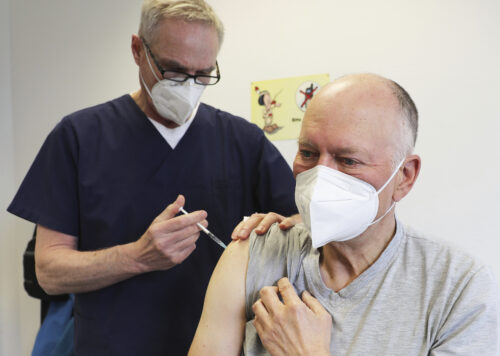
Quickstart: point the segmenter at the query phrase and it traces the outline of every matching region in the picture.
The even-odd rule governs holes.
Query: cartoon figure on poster
[[[317,90],[319,89],[320,85],[317,83],[310,81],[306,81],[299,86],[297,90],[296,97],[296,103],[300,110],[304,112],[307,108],[307,106]]]
[[[259,87],[255,87],[255,90],[258,94],[258,104],[263,107],[262,110],[262,118],[264,122],[264,126],[263,129],[266,133],[271,134],[282,128],[275,123],[273,115],[273,110],[281,106],[281,104],[276,101],[277,96],[279,95],[281,91],[276,94],[272,99],[271,94],[268,90],[262,90],[261,91]]]
[[[267,138],[273,141],[284,140],[295,140],[298,138],[304,113],[311,100],[322,86],[329,82],[329,74],[318,74],[316,75],[311,75],[255,81],[250,83],[250,93],[251,121],[263,130]]]

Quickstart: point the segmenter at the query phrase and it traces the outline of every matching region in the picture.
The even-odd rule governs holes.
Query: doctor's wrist
[[[144,273],[151,272],[152,270],[141,258],[142,255],[141,250],[140,238],[139,240],[128,244],[120,245],[120,257],[123,268],[125,271],[133,275],[138,275]]]

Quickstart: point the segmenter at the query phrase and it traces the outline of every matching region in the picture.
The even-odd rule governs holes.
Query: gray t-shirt
[[[402,355],[454,355],[483,356],[500,354],[499,297],[494,277],[490,270],[467,255],[423,237],[406,228],[398,220],[396,234],[376,262],[347,286],[337,293],[327,288],[323,282],[319,269],[319,251],[313,248],[307,232],[301,224],[286,232],[282,232],[275,224],[265,236],[250,235],[250,255],[246,281],[246,313],[247,319],[243,351],[244,355],[269,355],[263,347],[252,323],[254,316],[251,306],[259,297],[261,287],[273,285],[282,277],[288,277],[298,293],[308,290],[332,316],[333,322],[330,350],[332,355]]]

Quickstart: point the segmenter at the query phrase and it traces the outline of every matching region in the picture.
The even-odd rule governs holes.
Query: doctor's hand
[[[324,355],[330,355],[330,345],[332,322],[331,316],[322,306],[319,302],[306,291],[302,295],[302,301],[287,278],[283,278],[278,281],[278,287],[265,287],[260,290],[260,299],[252,306],[255,316],[254,325],[265,348],[272,356],[285,355],[313,355],[317,356]],[[280,294],[284,302],[282,303],[279,298]]]
[[[200,234],[200,228],[195,224],[198,223],[206,227],[208,224],[206,220],[207,214],[205,211],[196,211],[186,215],[176,216],[180,208],[184,206],[185,198],[180,194],[176,200],[165,209],[161,214],[156,217],[147,230],[136,243],[136,261],[141,271],[144,272],[169,269],[182,262],[192,253],[196,246],[196,242]]]
[[[249,238],[251,231],[255,229],[255,232],[260,235],[266,233],[272,224],[279,221],[279,226],[281,230],[287,230],[301,222],[301,218],[299,214],[296,214],[289,217],[285,217],[276,213],[271,212],[266,214],[260,213],[255,213],[245,220],[241,221],[236,227],[232,233],[231,238],[234,240],[241,239],[243,240]]]

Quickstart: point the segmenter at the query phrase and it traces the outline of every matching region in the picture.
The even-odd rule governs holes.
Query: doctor
[[[242,218],[255,212],[277,212],[271,215],[255,214],[248,222],[240,224],[233,237],[245,237],[257,224],[265,231],[270,222],[283,221],[282,227],[289,227],[283,217],[296,213],[293,195],[294,181],[291,171],[279,153],[258,128],[245,120],[200,102],[203,91],[220,80],[222,70],[217,57],[223,38],[223,24],[204,0],[147,0],[143,3],[139,33],[132,36],[132,55],[138,66],[139,91],[71,114],[61,121],[48,136],[8,210],[12,213],[37,224],[36,269],[40,285],[50,294],[75,293],[75,354],[81,355],[186,355],[200,316],[205,292],[212,271],[222,251],[221,247],[200,232],[197,223],[207,226],[210,221],[210,230],[227,244],[231,240],[231,232]],[[191,214],[178,215],[181,206]]]

